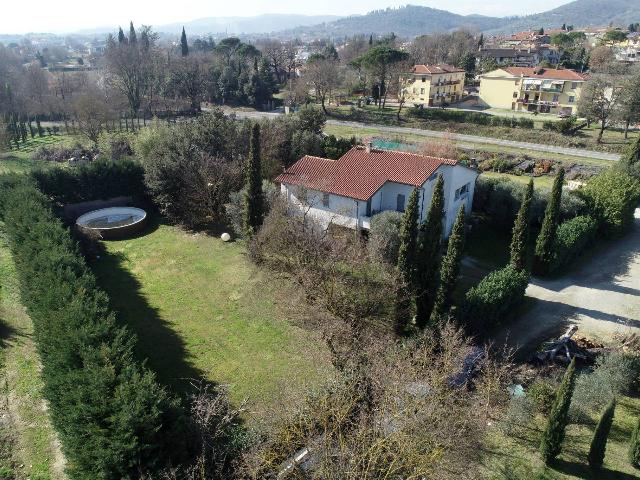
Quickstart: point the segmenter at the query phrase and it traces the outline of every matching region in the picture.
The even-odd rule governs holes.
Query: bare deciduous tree
[[[114,113],[110,106],[107,98],[105,94],[97,85],[92,85],[85,88],[84,91],[77,96],[73,104],[73,108],[79,131],[96,145],[101,134],[109,122],[114,119]]]
[[[600,125],[600,130],[596,142],[601,143],[605,131],[611,124],[615,120],[617,112],[620,106],[620,100],[622,89],[620,86],[621,80],[618,76],[603,74],[594,74],[583,88],[583,91],[579,99],[578,108],[579,113],[591,120],[599,121]]]

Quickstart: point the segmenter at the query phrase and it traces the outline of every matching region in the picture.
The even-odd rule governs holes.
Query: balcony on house
[[[564,82],[562,81],[547,81],[543,82],[541,87],[542,91],[552,93],[561,93],[563,90],[564,86]]]

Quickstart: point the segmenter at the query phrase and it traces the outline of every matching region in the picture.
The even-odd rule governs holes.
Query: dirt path
[[[524,357],[531,352],[543,341],[551,336],[561,332],[570,324],[577,324],[580,331],[592,338],[607,341],[617,333],[633,331],[640,333],[640,209],[637,209],[635,226],[631,233],[619,240],[604,244],[582,260],[583,265],[567,276],[557,280],[532,279],[526,293],[534,305],[517,321],[509,325],[496,339],[499,343],[505,342],[514,347],[519,347],[519,357]]]

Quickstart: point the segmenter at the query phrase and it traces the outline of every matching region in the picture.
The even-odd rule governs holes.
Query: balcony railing
[[[554,107],[559,105],[559,102],[555,101],[533,100],[529,99],[519,98],[518,100],[517,98],[517,103],[521,103],[524,105],[529,105],[552,106]]]
[[[451,81],[440,81],[436,83],[433,84],[436,86],[441,86],[456,85],[460,84],[460,80],[453,80]]]

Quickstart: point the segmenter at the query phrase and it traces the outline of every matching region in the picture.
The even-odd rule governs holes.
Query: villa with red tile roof
[[[448,237],[460,205],[464,204],[467,212],[471,210],[477,171],[459,164],[456,160],[426,156],[413,153],[378,149],[368,145],[355,147],[336,160],[310,156],[304,156],[275,179],[281,183],[281,190],[291,204],[303,209],[325,226],[335,224],[354,229],[369,229],[372,216],[388,210],[402,212],[413,189],[419,190],[419,219],[423,220],[427,214],[437,176],[443,174],[445,197],[445,233]]]
[[[479,96],[481,104],[494,108],[510,109],[516,111],[523,111],[564,115],[576,114],[577,103],[585,83],[588,79],[587,75],[568,69],[556,69],[536,67],[504,67],[485,74],[481,76]]]

